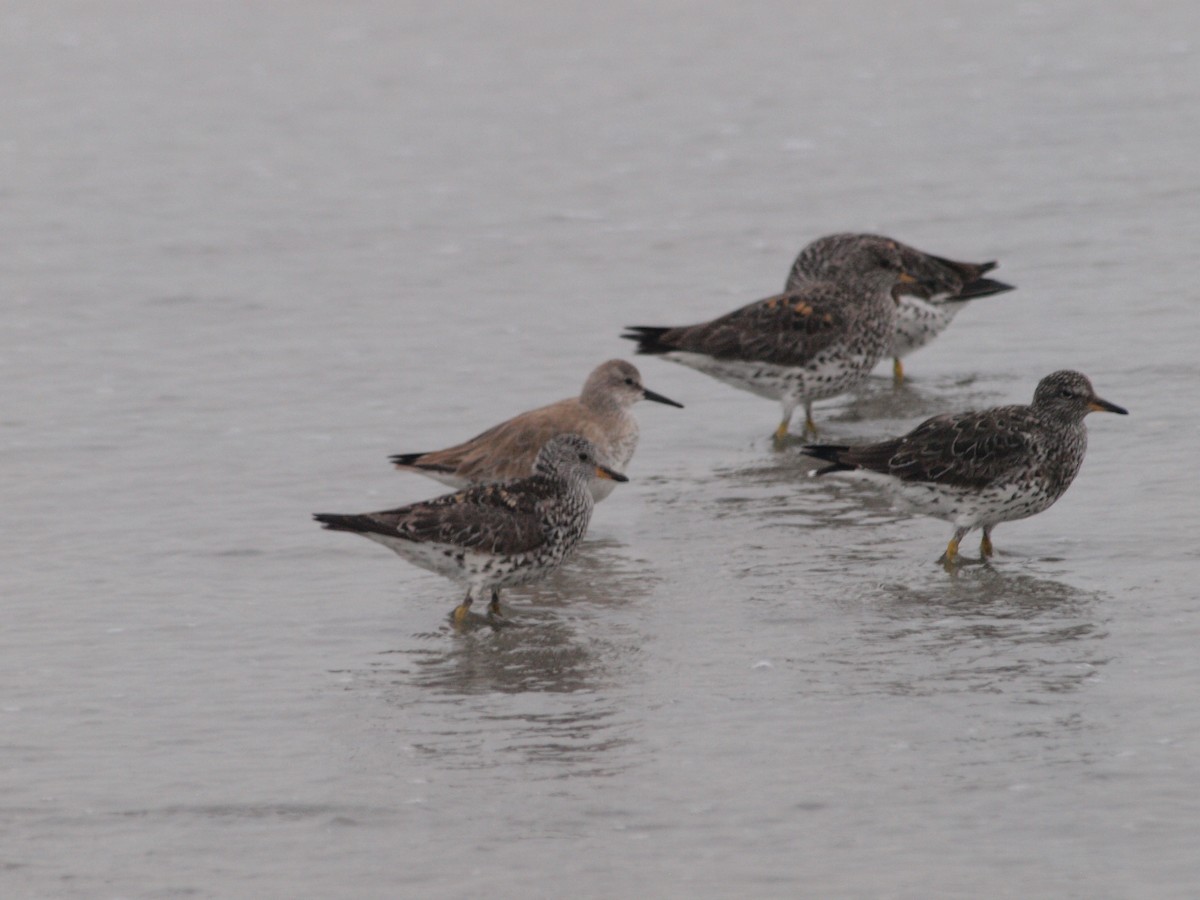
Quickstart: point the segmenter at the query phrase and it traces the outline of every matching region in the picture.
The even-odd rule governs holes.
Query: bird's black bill
[[[1110,412],[1123,415],[1127,415],[1128,411],[1122,407],[1099,398],[1094,398],[1089,404],[1089,410],[1096,411]]]
[[[1014,290],[1015,286],[990,278],[979,278],[965,284],[954,298],[960,300],[989,296]]]
[[[684,408],[682,404],[668,398],[662,395],[644,388],[643,395],[644,399],[679,408]]]
[[[605,466],[599,465],[596,468],[596,477],[603,479],[612,480],[618,482],[629,482],[627,476]]]

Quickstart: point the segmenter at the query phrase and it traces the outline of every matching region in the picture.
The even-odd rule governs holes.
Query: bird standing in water
[[[913,281],[895,241],[878,237],[851,246],[833,278],[805,283],[796,289],[748,305],[711,321],[680,327],[630,326],[622,337],[638,342],[638,354],[657,355],[696,369],[737,388],[781,402],[783,417],[774,435],[778,442],[786,437],[795,407],[802,405],[805,411],[805,434],[817,435],[812,413],[813,402],[847,392],[863,381],[891,344],[895,328],[895,286]]]
[[[466,597],[451,614],[455,624],[466,622],[472,603],[485,592],[490,592],[488,619],[502,617],[499,601],[500,588],[537,581],[554,571],[584,537],[595,504],[588,486],[597,479],[625,482],[627,477],[599,463],[594,445],[577,434],[555,436],[537,454],[533,474],[522,479],[474,486],[461,491],[391,510],[361,514],[314,514],[314,518],[328,529],[352,532],[383,544],[414,564],[467,585]]]
[[[1036,387],[1032,403],[931,417],[903,437],[866,445],[806,445],[802,452],[832,464],[817,470],[816,475],[853,470],[884,483],[902,507],[952,522],[955,531],[940,561],[947,565],[956,563],[960,542],[973,528],[982,528],[981,557],[992,557],[991,531],[997,524],[1029,517],[1047,509],[1063,495],[1080,469],[1087,448],[1086,414],[1097,410],[1125,415],[1128,411],[1097,396],[1089,379],[1077,371],[1063,370],[1044,377]]]
[[[905,268],[916,280],[896,287],[897,306],[894,337],[889,352],[893,360],[894,382],[899,385],[904,379],[903,357],[929,343],[946,329],[968,300],[1014,290],[1012,285],[982,276],[996,267],[996,262],[973,263],[959,262],[923,252],[905,244],[893,241],[904,262]],[[802,249],[795,259],[784,290],[794,290],[809,282],[834,278],[860,245],[889,238],[868,234],[842,233],[817,239]]]

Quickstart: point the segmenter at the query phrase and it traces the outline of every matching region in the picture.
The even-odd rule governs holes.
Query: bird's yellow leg
[[[957,565],[959,545],[962,539],[966,534],[969,529],[965,528],[958,528],[955,532],[948,544],[945,552],[939,561],[944,564],[947,568]]]
[[[812,415],[812,402],[806,399],[804,402],[805,422],[804,431],[805,436],[814,439],[818,438],[819,432]]]
[[[980,547],[981,556],[984,558],[989,558],[993,556],[994,552],[994,548],[990,538],[989,529],[984,529]]]
[[[789,435],[789,429],[790,425],[796,405],[796,401],[789,397],[781,398],[782,412],[782,419],[779,425],[773,434],[774,441],[777,448],[781,448],[785,443]]]
[[[956,558],[958,554],[959,544],[959,540],[956,538],[952,538],[949,542],[946,550],[944,554],[944,560],[947,562],[953,562]]]
[[[494,629],[498,629],[502,627],[521,627],[521,623],[506,617],[500,605],[499,592],[499,588],[493,588],[491,598],[487,611],[487,618],[488,622]]]
[[[894,383],[898,385],[902,384],[904,380],[904,369],[902,361],[899,357],[895,357],[893,361],[893,369]]]
[[[470,614],[470,608],[474,599],[469,591],[466,597],[453,611],[451,615],[452,623],[457,626],[463,624],[467,621]]]

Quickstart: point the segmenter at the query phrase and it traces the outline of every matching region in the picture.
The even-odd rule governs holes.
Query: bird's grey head
[[[581,394],[581,400],[585,406],[596,408],[614,405],[625,409],[644,399],[677,407],[683,405],[644,387],[639,370],[633,365],[623,360],[613,359],[600,365],[589,375]]]
[[[915,282],[911,270],[920,261],[917,252],[890,238],[868,234],[839,234],[820,239],[800,254],[802,259],[812,250],[808,260],[813,270],[812,277],[827,280],[865,280],[884,288]]]
[[[837,279],[852,255],[866,245],[890,245],[899,256],[903,271],[912,278],[895,285],[893,290],[896,297],[909,296],[940,302],[957,296],[966,285],[994,267],[994,263],[973,264],[957,262],[928,254],[886,236],[860,233],[839,233],[817,239],[801,250],[794,263],[787,285],[789,290],[806,281]],[[1001,291],[1007,287],[995,282],[993,287]]]
[[[534,472],[543,476],[565,480],[573,483],[586,485],[595,479],[607,479],[623,483],[628,480],[625,475],[599,463],[594,445],[579,434],[570,433],[557,436],[546,442],[539,452],[534,465]]]
[[[875,235],[844,233],[839,233],[819,238],[811,242],[802,249],[797,257],[793,267],[792,280],[822,280],[827,278],[845,264],[844,260],[863,240],[874,239]]]
[[[1098,397],[1089,379],[1081,373],[1071,370],[1061,370],[1044,377],[1036,387],[1032,406],[1044,414],[1051,415],[1057,419],[1075,423],[1080,422],[1091,411],[1103,411],[1126,415],[1127,410]]]

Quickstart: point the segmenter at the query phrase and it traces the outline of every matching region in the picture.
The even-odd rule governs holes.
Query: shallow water
[[[0,332],[3,622],[0,626],[0,890],[9,897],[464,896],[1193,897],[1200,888],[1200,750],[1194,403],[1200,306],[1189,270],[1196,238],[1200,11],[1188,6],[1060,3],[965,11],[951,3],[757,6],[405,4],[11,3],[2,14],[5,329]],[[907,360],[911,381],[897,391],[885,365],[857,395],[817,405],[827,438],[861,440],[897,433],[936,411],[1027,400],[1042,374],[1077,367],[1131,416],[1091,416],[1091,450],[1076,484],[1051,511],[996,529],[997,560],[948,574],[936,565],[949,525],[898,513],[869,485],[812,478],[796,447],[771,448],[778,407],[661,360],[638,360],[648,385],[688,407],[638,406],[643,441],[624,485],[597,509],[589,539],[561,574],[508,597],[522,628],[454,634],[445,623],[458,589],[367,542],[317,530],[311,511],[377,509],[440,493],[437,483],[391,471],[386,455],[447,445],[513,413],[575,392],[594,364],[630,352],[623,325],[694,322],[781,288],[796,249],[816,235],[874,229],[950,257],[1001,260],[998,276],[1019,290],[972,304],[942,339]]]

